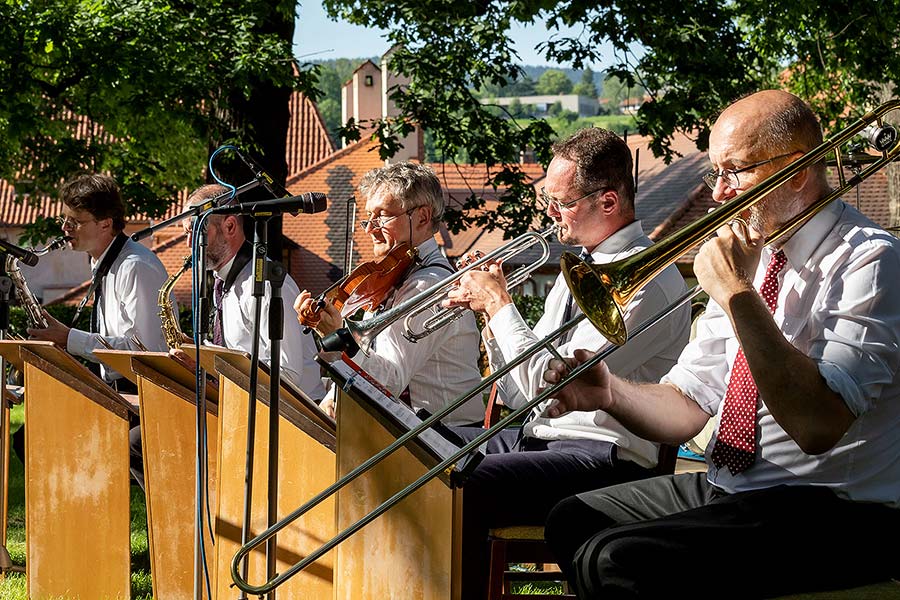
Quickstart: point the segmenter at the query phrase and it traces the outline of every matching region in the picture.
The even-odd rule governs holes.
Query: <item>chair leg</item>
[[[501,600],[506,590],[505,573],[507,567],[506,560],[506,542],[502,540],[490,540],[490,559],[488,588],[488,600]]]

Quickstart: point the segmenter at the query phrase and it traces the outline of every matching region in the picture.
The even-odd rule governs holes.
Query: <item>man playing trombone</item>
[[[482,597],[486,591],[487,535],[489,528],[513,525],[541,525],[554,504],[565,496],[596,487],[598,481],[609,484],[650,476],[657,461],[658,446],[636,436],[606,413],[586,410],[557,418],[533,417],[523,427],[503,431],[487,443],[487,454],[465,483],[463,550],[463,598]],[[610,262],[652,245],[634,214],[634,184],[630,149],[620,137],[605,129],[585,129],[554,145],[554,153],[540,194],[564,244],[582,247],[584,255],[597,262]],[[561,273],[547,297],[544,314],[533,330],[529,329],[512,302],[503,273],[497,264],[487,270],[473,271],[463,277],[458,288],[450,292],[446,306],[465,306],[485,314],[488,320],[484,335],[492,367],[497,368],[579,313]],[[674,364],[689,335],[689,310],[684,306],[610,360],[613,371],[635,381],[656,381]],[[626,322],[638,324],[675,300],[685,289],[684,280],[672,265],[630,303],[626,311]],[[519,366],[498,384],[504,403],[516,409],[538,394],[544,369],[554,355],[544,350]],[[557,353],[570,357],[575,348],[601,349],[610,343],[585,319],[572,330],[567,338],[553,341]],[[478,433],[455,429],[468,442]]]
[[[829,196],[824,160],[796,171],[748,210],[749,229],[724,223],[701,248],[694,262],[695,274],[711,299],[693,340],[660,384],[636,385],[611,374],[602,363],[560,391],[546,415],[556,419],[570,411],[603,410],[645,438],[674,444],[692,438],[713,415],[718,425],[706,451],[708,472],[659,477],[580,494],[557,504],[547,520],[546,537],[581,598],[685,597],[700,583],[680,573],[679,557],[715,563],[716,573],[704,580],[723,597],[769,597],[798,592],[850,587],[896,575],[897,551],[872,542],[873,535],[890,541],[900,533],[900,265],[899,241],[840,200],[828,203],[807,222],[765,248],[765,240],[816,201]],[[709,150],[713,170],[705,178],[717,202],[741,202],[741,195],[822,144],[821,128],[808,105],[791,94],[770,89],[744,98],[725,109],[711,130]],[[543,378],[557,383],[570,366],[588,359],[590,352],[578,352],[568,366],[554,359]]]
[[[381,304],[380,309],[388,309],[441,281],[454,271],[433,238],[444,213],[444,201],[440,183],[432,170],[421,164],[402,162],[367,172],[359,184],[359,194],[364,200],[368,218],[359,222],[371,239],[376,260],[385,257],[397,246],[404,243],[417,250],[415,261],[393,292]],[[432,414],[478,384],[481,378],[477,366],[478,352],[478,334],[473,315],[468,314],[415,343],[404,338],[404,320],[397,321],[376,336],[372,347],[354,354],[353,360],[397,397],[404,400],[414,409],[425,409]],[[450,425],[481,424],[485,407],[479,398],[474,398],[447,416],[443,422]],[[342,326],[341,314],[328,300],[323,300],[321,318],[315,329],[323,338]],[[296,298],[296,311],[312,311],[317,301],[305,290]],[[322,404],[323,409],[334,415],[334,397],[331,393]],[[416,327],[432,315],[427,310],[413,319]]]

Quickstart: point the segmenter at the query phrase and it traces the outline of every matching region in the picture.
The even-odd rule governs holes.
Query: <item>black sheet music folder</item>
[[[406,405],[394,398],[389,391],[346,356],[342,359],[329,363],[322,362],[330,378],[394,436],[399,437],[421,424],[422,420]],[[404,446],[429,469],[457,452],[464,444],[453,432],[438,423],[436,427],[429,428],[407,442]],[[477,448],[462,457],[440,475],[441,479],[450,486],[459,487],[484,456]],[[422,410],[423,416],[427,418],[428,413]]]

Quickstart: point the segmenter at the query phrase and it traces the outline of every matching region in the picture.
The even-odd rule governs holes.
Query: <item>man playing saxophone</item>
[[[166,347],[158,314],[155,308],[158,290],[169,276],[159,258],[148,248],[129,239],[125,234],[125,208],[117,185],[111,177],[99,174],[90,174],[77,177],[64,185],[60,191],[63,208],[63,232],[70,237],[71,249],[87,252],[90,257],[93,277],[91,287],[85,299],[92,295],[91,322],[89,332],[67,327],[44,311],[48,327],[27,329],[33,339],[52,341],[72,354],[99,363],[92,351],[99,348],[141,350],[136,340],[151,351],[164,351]],[[134,421],[131,431],[131,473],[143,489],[143,470],[139,425]],[[120,393],[136,393],[135,384],[100,363],[100,375]]]
[[[27,329],[33,339],[52,341],[72,354],[96,363],[101,362],[93,355],[93,350],[106,347],[139,350],[134,340],[138,339],[151,351],[162,351],[166,349],[157,312],[155,308],[158,291],[168,275],[160,260],[150,249],[129,239],[125,234],[125,208],[117,185],[111,177],[99,174],[87,174],[75,178],[60,188],[60,197],[63,203],[63,231],[68,236],[73,250],[87,252],[90,258],[93,278],[88,300],[93,300],[90,331],[83,331],[66,326],[44,311],[48,327]],[[100,375],[120,392],[136,393],[134,384],[100,363]]]
[[[207,244],[206,261],[214,276],[211,339],[213,344],[247,352],[252,350],[253,316],[253,282],[252,247],[245,237],[242,217],[238,215],[212,215],[207,221]],[[285,312],[283,338],[281,346],[281,374],[314,400],[319,401],[325,393],[318,365],[315,361],[316,351],[315,343],[311,335],[303,332],[292,309],[287,305]],[[270,359],[270,341],[268,337],[268,304],[271,298],[271,287],[267,282],[262,304],[262,321],[259,327],[259,358],[267,364]],[[188,206],[197,206],[228,191],[224,186],[212,184],[203,186],[193,191],[189,197]],[[283,284],[283,296],[290,299],[300,292],[292,277],[287,274]],[[191,222],[186,220],[182,222],[190,247],[192,238]]]

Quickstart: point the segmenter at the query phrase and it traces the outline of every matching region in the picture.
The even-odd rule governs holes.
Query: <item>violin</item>
[[[417,255],[417,250],[406,243],[396,245],[386,256],[360,264],[347,275],[320,294],[315,302],[299,311],[298,318],[301,324],[309,328],[316,328],[321,318],[320,314],[326,302],[330,303],[341,312],[342,318],[351,315],[361,308],[367,311],[372,311],[384,302],[413,263]]]

